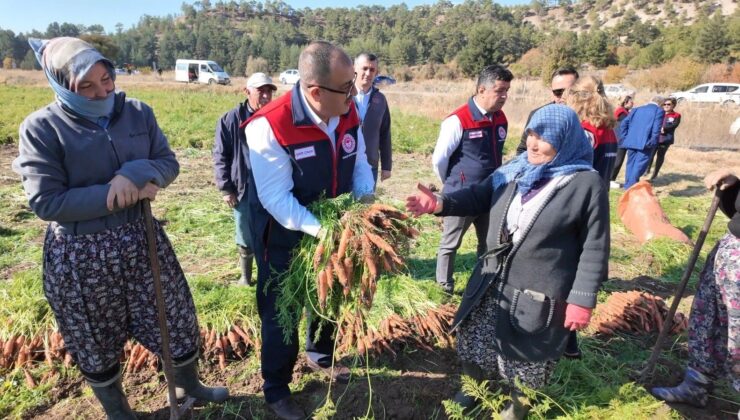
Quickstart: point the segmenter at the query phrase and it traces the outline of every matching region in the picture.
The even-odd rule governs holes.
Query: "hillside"
[[[678,1],[618,0],[614,1],[606,0],[584,0],[568,5],[549,7],[535,1],[532,6],[528,7],[523,20],[540,29],[554,28],[577,32],[587,31],[593,28],[613,28],[625,20],[636,19],[643,23],[666,26],[679,25],[690,25],[696,23],[702,15],[708,16],[718,11],[724,16],[730,16],[737,12],[737,0],[695,1]],[[559,3],[571,3],[567,0]]]

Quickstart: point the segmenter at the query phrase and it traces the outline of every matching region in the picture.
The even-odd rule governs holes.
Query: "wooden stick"
[[[715,189],[715,193],[703,226],[700,232],[686,268],[681,279],[670,308],[667,314],[662,328],[654,346],[652,352],[640,377],[641,382],[645,383],[648,378],[651,377],[662,348],[664,340],[672,329],[674,316],[685,291],[686,287],[697,261],[698,257],[718,208],[720,200],[720,194],[719,185]]]

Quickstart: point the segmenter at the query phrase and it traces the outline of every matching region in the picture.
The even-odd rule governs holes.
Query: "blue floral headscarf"
[[[106,58],[90,44],[78,38],[66,37],[60,37],[49,40],[30,38],[29,43],[50,84],[56,95],[58,101],[76,113],[85,118],[104,127],[106,126],[113,111],[114,103],[114,92],[110,93],[105,99],[90,99],[71,91],[72,87],[78,84],[96,63],[101,62],[105,64],[112,79],[116,80],[112,62]]]
[[[493,175],[493,186],[495,190],[513,181],[517,183],[518,191],[523,195],[530,191],[537,182],[544,179],[570,174],[581,171],[593,171],[593,150],[576,113],[570,108],[561,104],[549,104],[537,110],[532,116],[524,132],[532,131],[538,134],[545,141],[554,147],[557,152],[553,160],[544,164],[537,165],[529,164],[527,152],[521,154],[507,164],[499,168]]]

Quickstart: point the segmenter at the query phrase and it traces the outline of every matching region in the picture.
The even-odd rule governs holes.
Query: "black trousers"
[[[670,146],[670,143],[660,143],[655,149],[651,158],[651,161],[646,173],[649,173],[651,168],[654,163],[655,165],[655,169],[651,178],[652,179],[656,178],[664,162],[667,151]]]
[[[278,278],[288,270],[293,249],[287,248],[270,247],[266,248],[260,243],[255,243],[255,255],[258,269],[257,284],[257,303],[262,325],[261,370],[264,381],[263,390],[267,403],[274,403],[290,395],[289,383],[291,382],[294,366],[297,360],[299,343],[298,336],[298,325],[294,325],[289,345],[284,342],[283,328],[278,324],[276,303],[280,286]],[[314,320],[309,323],[306,351],[314,352],[329,355],[333,354],[335,330],[332,324],[324,324],[320,330],[320,336],[316,336],[319,324],[318,320]]]
[[[620,171],[624,161],[626,154],[626,149],[622,148],[618,148],[616,158],[614,164],[613,170],[611,176],[611,181],[615,181]]]

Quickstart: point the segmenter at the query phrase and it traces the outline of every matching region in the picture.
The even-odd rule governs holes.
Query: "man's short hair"
[[[491,65],[484,68],[479,74],[476,86],[476,88],[483,86],[490,86],[494,84],[496,80],[501,81],[510,82],[514,77],[512,73],[507,69],[500,65]]]
[[[579,74],[577,70],[573,67],[569,66],[565,66],[557,69],[553,72],[551,76],[551,80],[555,78],[557,76],[572,75],[577,79],[579,78]]]
[[[331,69],[333,60],[337,60],[341,63],[351,67],[353,64],[346,52],[333,44],[325,41],[314,41],[307,46],[300,54],[298,68],[301,80],[304,85],[311,83],[324,85],[329,83],[330,79]]]
[[[651,102],[653,102],[659,105],[660,107],[664,101],[664,97],[660,95],[656,95],[651,98]]]
[[[363,52],[359,54],[358,54],[354,61],[355,65],[356,64],[362,59],[366,59],[366,60],[371,62],[375,62],[379,61],[377,55],[371,53]]]

